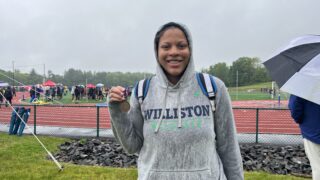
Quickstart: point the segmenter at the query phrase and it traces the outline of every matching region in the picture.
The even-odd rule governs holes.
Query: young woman
[[[173,22],[163,25],[156,34],[154,42],[156,58],[158,63],[156,75],[150,82],[148,93],[143,102],[139,102],[135,96],[131,96],[131,107],[129,112],[123,112],[120,107],[125,101],[124,93],[125,88],[119,86],[110,88],[109,97],[109,109],[111,116],[113,132],[118,141],[128,153],[138,153],[138,179],[181,180],[217,179],[222,180],[226,179],[243,180],[243,172],[242,161],[238,142],[237,142],[235,126],[230,99],[226,87],[221,80],[214,78],[217,88],[215,113],[211,110],[209,98],[203,94],[197,82],[192,55],[192,43],[190,35],[184,26]]]

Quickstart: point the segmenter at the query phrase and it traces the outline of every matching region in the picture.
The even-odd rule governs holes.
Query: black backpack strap
[[[204,95],[205,95],[209,98],[211,105],[213,113],[214,112],[216,108],[215,97],[216,99],[217,88],[216,84],[213,78],[214,77],[210,75],[205,73],[196,73],[196,77],[199,85]]]

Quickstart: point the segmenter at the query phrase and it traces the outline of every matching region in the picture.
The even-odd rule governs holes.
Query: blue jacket
[[[304,99],[291,94],[289,102],[289,108],[291,112],[291,115],[295,122],[299,124],[303,138],[305,138],[315,143],[320,144],[320,105],[317,104]]]

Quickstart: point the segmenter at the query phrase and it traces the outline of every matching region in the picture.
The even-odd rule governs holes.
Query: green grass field
[[[123,180],[130,180],[137,179],[137,168],[117,168],[94,166],[75,165],[68,163],[60,163],[65,167],[63,171],[59,172],[57,167],[53,161],[47,159],[47,153],[36,140],[32,135],[25,135],[21,137],[15,136],[10,136],[4,133],[0,133],[0,179],[2,180],[11,179],[9,180],[22,179],[67,179],[65,180],[74,179],[90,179]],[[292,176],[276,175],[263,172],[245,172],[245,179],[250,180],[302,180],[305,178],[301,178]],[[66,141],[70,141],[70,139],[44,136],[37,136],[52,154],[57,151],[59,145]]]
[[[135,168],[117,168],[77,165],[65,163],[60,163],[66,168],[62,171],[60,173],[58,168],[53,161],[47,159],[47,153],[36,140],[33,136],[28,135],[20,137],[14,136],[10,136],[0,132],[0,180],[9,179],[67,179],[65,180],[74,179],[98,179],[123,180],[127,179],[129,180],[137,178],[137,172]],[[48,149],[53,153],[57,150],[57,146],[70,139],[51,137],[39,136],[39,138]]]
[[[277,88],[275,96],[272,99],[270,94],[266,92],[261,92],[261,88],[266,88],[271,89],[272,87],[272,83],[270,82],[266,82],[268,83],[261,83],[253,85],[246,86],[242,86],[237,88],[236,87],[232,87],[228,88],[229,93],[231,97],[232,101],[241,100],[276,100],[280,97],[278,97],[279,93]],[[281,100],[287,100],[290,94],[280,91],[280,96]]]

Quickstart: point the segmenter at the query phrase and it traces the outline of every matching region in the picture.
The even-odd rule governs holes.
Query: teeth
[[[168,61],[168,63],[172,63],[176,64],[181,62],[182,61],[175,60],[172,60]]]

